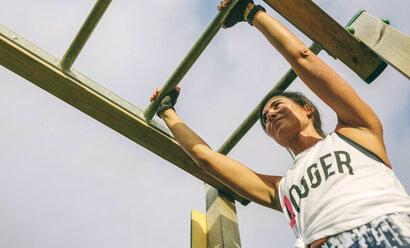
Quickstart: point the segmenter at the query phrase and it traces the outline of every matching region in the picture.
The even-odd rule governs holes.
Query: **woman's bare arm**
[[[331,108],[336,112],[338,119],[337,131],[365,147],[380,157],[386,164],[391,166],[387,156],[383,139],[383,131],[381,123],[374,111],[361,99],[349,84],[324,62],[307,48],[303,43],[286,28],[272,17],[264,12],[260,11],[253,20],[255,27],[262,32],[272,45],[282,54],[305,84],[320,98]]]
[[[252,23],[282,55],[288,62],[304,83],[336,113],[338,118],[338,124],[335,130],[360,144],[376,154],[387,164],[390,166],[387,156],[383,139],[383,131],[381,123],[379,119],[372,109],[361,99],[349,84],[324,62],[307,48],[305,44],[278,21],[263,11],[258,11],[253,18]],[[249,3],[244,13],[245,18],[253,7],[254,3]],[[219,9],[225,5],[226,0],[223,0],[218,8]]]
[[[337,113],[339,120],[343,125],[355,127],[363,127],[375,132],[380,131],[381,127],[378,118],[368,105],[361,100],[349,84],[324,62],[307,48],[302,42],[280,23],[264,12],[259,12],[254,18],[253,23],[265,36],[274,47],[282,54],[305,84],[325,102]]]
[[[245,198],[265,206],[281,211],[278,195],[278,187],[281,177],[277,176],[271,176],[258,174],[253,171],[239,162],[233,159],[214,151],[194,132],[181,120],[173,109],[168,109],[163,112],[161,116],[178,142],[197,164],[208,173],[224,184],[238,194]]]

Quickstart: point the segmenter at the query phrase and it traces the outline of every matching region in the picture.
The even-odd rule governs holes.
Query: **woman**
[[[263,7],[254,5],[252,1],[246,0],[238,3],[227,17],[224,27],[231,27],[240,21],[246,21],[257,28],[284,57],[307,86],[331,108],[337,113],[338,121],[335,131],[327,136],[323,134],[320,125],[320,117],[315,106],[300,93],[278,92],[265,98],[261,111],[261,123],[267,134],[273,138],[278,144],[291,150],[296,156],[293,166],[284,177],[258,174],[236,161],[214,151],[196,134],[186,126],[173,109],[180,88],[170,92],[160,105],[157,112],[163,119],[179,143],[200,167],[243,197],[268,207],[284,212],[298,239],[298,245],[316,247],[410,247],[410,198],[393,173],[385,148],[381,122],[369,106],[361,100],[352,88],[326,64],[308,49],[303,43],[281,24],[266,13]],[[222,10],[230,1],[223,0],[217,10]],[[158,89],[151,98],[151,102],[158,94]]]

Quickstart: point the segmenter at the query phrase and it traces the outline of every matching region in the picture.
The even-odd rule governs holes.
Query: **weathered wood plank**
[[[386,65],[376,54],[347,31],[324,11],[320,8],[311,0],[263,0],[270,6],[314,41],[318,43],[329,53],[339,59],[357,74],[365,81],[369,83],[376,78],[378,73],[382,71]]]
[[[240,237],[235,203],[233,198],[220,192],[215,188],[209,185],[205,185],[206,191],[206,202],[207,234],[207,240],[208,248],[237,248],[241,247]]]
[[[354,35],[364,43],[384,60],[408,78],[410,78],[410,37],[366,12],[364,10],[353,22],[350,26],[354,28],[355,32]]]
[[[206,215],[194,209],[191,213],[191,248],[206,248],[207,246],[207,232],[206,234],[207,229],[206,220]]]
[[[195,163],[183,150],[170,134],[168,130],[159,122],[152,120],[149,125],[145,121],[142,111],[78,72],[74,70],[66,73],[62,72],[59,67],[59,60],[55,58],[8,29],[0,24],[0,64],[43,89],[116,131],[201,180],[231,195],[237,200],[241,202],[248,202],[234,193],[228,188],[199,168]]]

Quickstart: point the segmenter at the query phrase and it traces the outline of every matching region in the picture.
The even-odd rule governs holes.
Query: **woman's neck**
[[[293,140],[291,144],[290,144],[288,148],[296,155],[311,147],[321,140],[323,139],[323,137],[319,135],[316,131],[313,132],[299,133]]]

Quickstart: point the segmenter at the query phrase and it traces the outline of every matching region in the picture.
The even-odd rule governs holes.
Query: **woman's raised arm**
[[[262,10],[258,10],[255,14],[251,11],[255,6],[252,1],[244,0],[243,2],[249,2],[243,12],[244,19],[253,18],[249,22],[256,27],[288,62],[304,83],[336,113],[338,118],[338,123],[336,131],[350,138],[373,152],[381,158],[385,163],[389,165],[383,140],[383,132],[381,123],[379,119],[372,109],[361,99],[349,84],[324,62],[312,52],[307,47],[304,43],[279,22]],[[220,10],[229,3],[229,0],[223,0],[217,9]]]
[[[258,174],[253,171],[239,162],[233,159],[212,150],[207,143],[184,123],[172,108],[176,101],[177,94],[175,90],[170,92],[160,105],[158,109],[160,110],[158,114],[163,119],[175,138],[181,146],[202,169],[238,194],[245,198],[265,206],[281,211],[278,195],[278,188],[281,177]],[[159,90],[157,90],[151,98],[151,100],[155,99]]]

